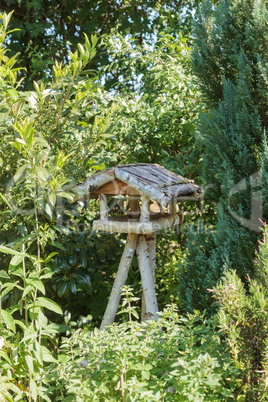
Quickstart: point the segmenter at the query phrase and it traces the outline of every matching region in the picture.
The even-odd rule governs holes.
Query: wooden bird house
[[[137,254],[141,276],[143,291],[143,304],[142,319],[157,319],[158,309],[154,286],[156,235],[158,231],[168,229],[182,222],[182,214],[177,211],[177,201],[202,198],[202,188],[191,181],[156,164],[133,164],[131,165],[120,165],[97,173],[79,186],[91,198],[99,197],[100,205],[100,219],[93,222],[93,229],[96,230],[117,233],[127,233],[128,235],[125,248],[120,262],[118,271],[101,326],[101,330],[113,322],[120,300],[121,290],[125,283],[135,250]],[[158,211],[149,208],[151,204],[158,207]]]

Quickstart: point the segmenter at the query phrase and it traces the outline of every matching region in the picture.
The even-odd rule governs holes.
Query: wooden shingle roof
[[[131,164],[119,165],[113,168],[104,170],[95,174],[85,182],[79,185],[79,188],[83,189],[84,192],[93,195],[96,191],[101,194],[101,188],[109,182],[122,182],[129,186],[140,194],[143,194],[147,196],[152,200],[157,202],[166,207],[169,202],[173,199],[188,198],[200,198],[202,195],[202,189],[192,181],[172,172],[157,164],[138,163],[136,164]],[[114,188],[119,188],[115,184]]]

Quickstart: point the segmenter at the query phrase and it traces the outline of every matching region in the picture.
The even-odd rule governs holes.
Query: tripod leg
[[[124,285],[126,281],[133,256],[136,248],[138,236],[137,234],[128,234],[127,240],[121,260],[119,266],[118,270],[111,293],[109,299],[107,307],[101,323],[100,330],[104,329],[109,325],[113,323],[118,307],[120,301],[121,295],[121,290]]]
[[[150,258],[150,265],[153,277],[154,283],[155,285],[155,279],[156,259],[156,233],[153,233],[149,235],[146,235],[146,238],[147,246]],[[146,307],[144,295],[144,291],[142,289],[142,293],[141,312],[141,321],[145,321],[146,319]]]
[[[146,308],[145,319],[150,319],[157,320],[158,318],[157,311],[158,313],[158,306],[155,292],[154,283],[154,278],[152,270],[153,261],[151,261],[147,243],[145,235],[139,235],[137,246],[137,254],[141,276],[144,297]]]

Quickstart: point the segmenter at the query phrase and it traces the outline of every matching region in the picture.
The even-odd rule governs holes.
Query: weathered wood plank
[[[129,167],[127,168],[123,168],[121,169],[128,173],[129,173],[137,177],[142,181],[145,183],[148,183],[155,186],[158,186],[160,182],[163,186],[166,182],[166,177],[164,178],[158,177],[153,174],[147,169],[142,169],[134,167]]]
[[[191,196],[195,196],[196,194],[200,194],[201,197],[201,192],[200,187],[192,183],[185,183],[187,184],[182,184],[170,186],[165,187],[161,189],[169,199],[182,196],[187,196],[187,195]]]
[[[137,195],[141,194],[139,192],[120,180],[116,179],[114,179],[114,180],[107,183],[103,186],[99,188],[94,192],[98,194],[116,195],[120,194],[125,195]]]
[[[169,201],[169,197],[166,196],[164,192],[159,191],[159,189],[151,185],[142,183],[140,180],[135,177],[122,169],[115,168],[115,176],[119,179],[125,182],[135,189],[139,192],[143,194],[165,206],[167,205]]]
[[[101,220],[97,220],[93,222],[93,230],[95,230],[113,233],[128,233],[145,234],[149,234],[157,232],[161,230],[166,230],[175,226],[182,223],[183,219],[182,214],[178,214],[172,215],[166,214],[166,216],[147,222],[141,222],[133,221],[128,218],[128,220],[122,221],[122,217],[118,217],[118,219]]]
[[[85,195],[86,194],[93,191],[93,189],[97,188],[107,183],[115,178],[114,171],[114,169],[109,169],[109,170],[96,173],[94,175],[84,182],[78,185],[77,187],[84,191]]]

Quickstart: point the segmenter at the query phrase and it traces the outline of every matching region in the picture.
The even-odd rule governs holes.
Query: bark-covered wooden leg
[[[144,236],[146,237],[147,246],[149,254],[150,260],[150,265],[153,277],[154,283],[155,286],[155,280],[156,260],[156,233],[152,233],[152,234]],[[141,312],[141,321],[145,321],[146,319],[146,307],[144,295],[144,291],[142,289],[142,293]]]
[[[139,235],[137,246],[137,254],[141,276],[143,290],[146,308],[146,312],[145,316],[147,320],[152,319],[156,321],[159,319],[157,314],[158,310],[158,306],[155,291],[154,284],[154,280],[150,261],[150,257],[147,244],[145,235]]]
[[[109,299],[107,307],[101,323],[100,330],[104,329],[109,325],[113,323],[118,307],[120,301],[121,295],[121,288],[125,285],[131,263],[136,247],[137,243],[138,235],[134,234],[128,234],[127,240],[115,280]]]

